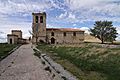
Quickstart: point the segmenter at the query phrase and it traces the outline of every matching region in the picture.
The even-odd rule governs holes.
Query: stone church
[[[12,29],[11,34],[7,34],[7,40],[8,44],[23,44],[27,43],[27,41],[26,43],[27,39],[23,39],[22,36],[22,31],[20,30],[13,30]]]
[[[84,41],[84,31],[80,30],[81,29],[67,28],[47,28],[46,25],[46,16],[47,16],[45,12],[41,12],[39,13],[32,13],[33,17],[32,28],[32,35],[33,33],[32,39],[33,43],[40,42],[44,42],[52,44],[69,44],[73,43],[73,44],[75,43],[76,44],[80,43]]]

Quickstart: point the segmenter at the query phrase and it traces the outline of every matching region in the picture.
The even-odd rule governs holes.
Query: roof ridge
[[[67,31],[84,31],[78,28],[74,29],[76,28],[45,28],[48,30],[54,30]]]

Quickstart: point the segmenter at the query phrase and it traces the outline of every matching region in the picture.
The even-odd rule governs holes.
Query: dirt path
[[[29,45],[24,45],[22,46],[6,58],[0,62],[0,80],[51,80],[50,78],[50,74],[48,73],[43,69],[43,65],[41,64],[40,59],[39,59],[35,56],[33,54],[34,52],[31,47],[31,44],[27,44]]]

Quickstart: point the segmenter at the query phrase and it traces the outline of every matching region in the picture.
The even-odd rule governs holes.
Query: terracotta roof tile
[[[66,31],[71,32],[72,30],[72,32],[76,31],[80,31],[85,32],[83,30],[71,28],[49,28],[45,29],[48,30],[59,31]]]

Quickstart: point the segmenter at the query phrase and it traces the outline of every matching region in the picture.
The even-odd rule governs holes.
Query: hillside
[[[85,33],[85,42],[101,42],[99,39],[94,37],[89,34]]]

